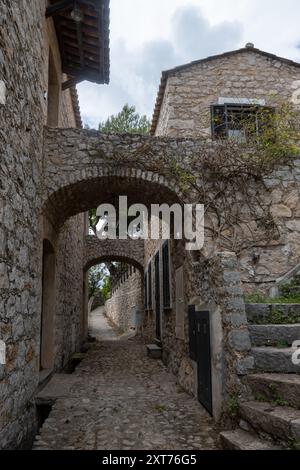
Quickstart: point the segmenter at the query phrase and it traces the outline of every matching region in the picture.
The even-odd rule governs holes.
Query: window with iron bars
[[[271,126],[271,118],[274,113],[274,108],[264,106],[249,104],[228,104],[218,105],[211,105],[211,122],[212,136],[214,139],[231,138],[241,142],[247,142],[252,138],[261,134],[266,126]]]

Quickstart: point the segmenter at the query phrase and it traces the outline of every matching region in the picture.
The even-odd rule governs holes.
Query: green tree
[[[99,124],[99,131],[103,133],[119,133],[144,134],[148,134],[150,130],[150,122],[146,115],[141,115],[136,112],[135,106],[130,106],[127,104],[125,104],[122,110],[118,114],[110,116],[107,120]],[[96,209],[91,209],[89,212],[89,219],[90,227],[93,233],[96,234],[96,226],[100,218],[96,216]],[[87,124],[84,128],[88,129],[90,128]]]
[[[106,279],[110,274],[105,264],[101,264],[93,267],[89,269],[88,275],[89,293],[89,297],[95,296],[94,295],[98,292],[96,291],[101,291],[102,287],[105,283]]]
[[[104,281],[103,288],[102,286],[101,291],[104,301],[106,301],[110,298],[111,292],[111,276],[108,276]]]
[[[146,115],[141,115],[136,112],[135,106],[130,106],[127,104],[125,104],[122,110],[118,114],[110,116],[107,120],[99,124],[99,131],[106,133],[117,133],[148,134],[150,129],[150,122]]]

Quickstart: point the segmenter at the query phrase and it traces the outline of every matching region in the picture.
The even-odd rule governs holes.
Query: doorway
[[[208,412],[212,415],[212,388],[211,365],[211,353],[210,330],[210,316],[208,311],[196,311],[194,306],[189,306],[189,319],[190,341],[190,356],[197,364],[197,387],[198,391],[197,393],[199,402],[205,407]]]

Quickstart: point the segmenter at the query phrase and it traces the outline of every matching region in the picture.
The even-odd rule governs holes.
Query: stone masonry
[[[299,64],[264,53],[252,47],[248,47],[240,50],[198,61],[164,72],[156,108],[157,117],[153,126],[153,133],[158,136],[187,137],[211,136],[210,105],[218,103],[218,97],[244,99],[265,100],[266,106],[275,106],[280,103],[287,102],[296,97],[300,86],[300,71]]]
[[[137,309],[141,316],[143,312],[142,285],[141,271],[136,270],[130,274],[129,269],[122,277],[120,281],[112,290],[111,298],[105,303],[105,310],[106,314],[113,322],[118,327],[125,332],[129,331],[131,328],[135,327],[133,315]]]
[[[154,204],[198,201],[197,196],[192,190],[183,195],[172,174],[168,174],[167,164],[158,164],[162,154],[168,159],[177,159],[178,163],[192,164],[194,155],[198,154],[200,162],[202,153],[211,148],[213,158],[213,150],[219,144],[200,139],[183,138],[179,139],[162,137],[101,135],[95,131],[46,129],[45,157],[46,161],[45,176],[44,210],[56,226],[61,224],[65,218],[79,211],[86,211],[92,204],[97,205],[104,201],[110,201],[112,193],[128,195],[128,205],[138,200],[149,208],[149,201]],[[250,183],[262,194],[266,206],[271,205],[271,210],[279,229],[279,235],[276,239],[257,243],[248,243],[251,247],[238,254],[243,283],[251,289],[274,281],[292,268],[299,262],[298,237],[300,206],[299,182],[300,176],[300,161],[296,160],[291,167],[282,167],[266,178],[263,186],[255,186],[255,182]],[[224,250],[224,246],[217,240],[211,240],[207,230],[204,249],[208,257],[215,252]],[[238,227],[239,238],[249,239],[249,230]],[[253,234],[259,234],[260,230],[256,223],[250,219]],[[75,195],[79,190],[83,197],[79,201]],[[210,214],[206,213],[206,220],[208,227],[210,222]],[[206,185],[204,176],[202,184]],[[98,189],[101,184],[101,193]]]
[[[144,342],[140,339],[128,341],[117,338],[101,320],[102,332],[101,343],[95,344],[72,376],[60,374],[39,394],[38,399],[42,401],[53,400],[55,405],[35,441],[34,449],[53,450],[102,450],[115,449],[130,450],[143,449],[176,450],[183,449],[212,450],[218,448],[217,435],[213,420],[197,402],[177,385],[174,377],[161,362],[152,360],[147,357]]]
[[[84,255],[85,261],[84,269],[88,269],[93,266],[102,262],[109,261],[121,261],[125,263],[129,263],[133,265],[138,269],[143,270],[144,244],[144,240],[134,240],[130,239],[126,240],[101,240],[96,237],[98,236],[90,235],[85,237],[85,251]]]
[[[0,152],[1,156],[0,171],[0,338],[5,341],[7,349],[7,362],[5,366],[0,365],[0,448],[16,448],[29,445],[36,431],[36,413],[34,397],[39,381],[41,307],[42,287],[42,250],[43,240],[48,239],[56,251],[56,297],[51,300],[56,305],[54,323],[54,368],[61,368],[79,346],[81,336],[80,323],[82,288],[82,240],[78,240],[79,233],[83,233],[82,216],[78,215],[64,224],[59,234],[41,213],[43,185],[43,126],[47,124],[47,104],[49,53],[51,49],[57,75],[60,82],[66,78],[61,71],[59,51],[53,22],[45,18],[46,1],[40,0],[13,2],[5,0],[0,3],[0,80],[4,83],[6,102],[0,104]],[[58,109],[58,124],[70,127],[76,126],[70,90],[59,90]],[[77,258],[72,258],[73,252],[77,252]]]
[[[268,57],[254,50],[245,50],[171,73],[168,80],[156,137],[132,135],[103,135],[96,131],[74,129],[77,123],[73,89],[62,90],[61,83],[68,78],[62,73],[60,53],[53,20],[45,18],[46,0],[2,1],[0,5],[0,80],[5,89],[5,101],[0,104],[0,337],[7,344],[6,364],[0,366],[0,449],[29,448],[37,429],[36,398],[37,390],[55,371],[60,372],[67,366],[75,352],[79,352],[87,335],[87,268],[98,262],[114,259],[130,262],[143,272],[161,242],[141,243],[101,243],[86,236],[86,212],[105,201],[113,203],[118,195],[128,195],[128,205],[138,202],[149,204],[196,202],[196,191],[180,188],[170,168],[179,164],[199,175],[199,183],[206,186],[205,171],[199,172],[194,157],[200,165],[204,151],[216,159],[218,143],[202,137],[209,125],[209,106],[221,96],[265,99],[267,104],[292,99],[299,85],[299,67],[286,61]],[[266,205],[270,204],[279,228],[278,239],[250,247],[237,257],[208,235],[202,253],[186,253],[182,241],[170,240],[172,305],[166,309],[161,308],[163,359],[187,391],[196,393],[196,366],[188,357],[188,334],[187,307],[191,304],[210,310],[212,334],[212,369],[214,416],[218,419],[228,399],[236,393],[243,393],[241,378],[253,367],[242,287],[249,291],[257,287],[264,290],[299,262],[300,202],[299,191],[300,163],[297,159],[292,167],[281,168],[265,179],[263,188],[253,183],[253,191],[260,191]],[[74,396],[71,401],[59,400],[53,410],[62,430],[71,411],[78,410],[77,418],[87,431],[78,437],[83,448],[102,448],[105,444],[106,425],[111,423],[111,414],[116,412],[121,418],[115,422],[113,446],[118,446],[123,438],[123,424],[136,438],[121,442],[127,449],[144,443],[165,448],[172,435],[179,448],[197,447],[204,432],[206,437],[204,448],[215,448],[211,421],[192,398],[164,386],[165,369],[146,360],[141,344],[121,343],[90,352],[88,363],[83,363],[76,373],[80,383],[80,394],[87,388],[90,397]],[[184,269],[184,338],[176,338],[174,272],[181,265]],[[49,82],[50,71],[58,78],[57,121],[54,128],[48,123],[51,98]],[[62,434],[55,432],[55,441],[45,445],[51,448],[71,446],[66,428]],[[143,317],[144,325],[148,322],[147,335],[154,336],[155,313],[152,307]],[[122,404],[123,391],[128,392],[130,410],[135,418],[135,423],[125,423],[127,411]],[[142,308],[142,282],[138,285],[132,277],[132,291]],[[127,327],[113,306],[119,296],[116,290],[111,301],[111,316]],[[143,436],[137,435],[138,412],[145,412]],[[160,420],[164,422],[157,429],[159,440],[146,430]],[[46,349],[47,367],[42,364],[41,353]],[[127,312],[133,300],[127,296]],[[118,400],[110,400],[112,389]],[[186,435],[186,441],[181,440],[182,429]],[[126,360],[132,354],[136,362]],[[95,427],[95,409],[99,417]],[[103,399],[107,400],[101,414]],[[150,389],[149,401],[144,402]],[[243,238],[244,231],[236,233]],[[168,406],[169,415],[163,415]]]

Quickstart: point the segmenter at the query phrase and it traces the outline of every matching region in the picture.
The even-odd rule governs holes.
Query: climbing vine
[[[259,133],[248,115],[240,116],[235,124],[231,117],[231,126],[239,130],[238,137],[219,136],[217,140],[211,141],[203,140],[203,146],[200,155],[180,159],[175,155],[170,161],[170,156],[162,154],[159,163],[153,158],[153,165],[147,165],[147,169],[164,176],[169,180],[173,180],[180,191],[179,197],[182,202],[189,200],[204,204],[206,217],[206,230],[210,237],[224,248],[232,250],[238,253],[260,242],[265,242],[279,237],[279,230],[270,210],[272,204],[264,196],[266,189],[264,179],[282,165],[288,165],[292,168],[294,159],[300,154],[299,114],[290,104],[285,103],[273,110],[269,108],[257,110],[255,118],[260,124]],[[145,155],[149,150],[142,145],[131,158],[138,161],[140,155]],[[120,165],[129,163],[121,154],[118,160]]]

